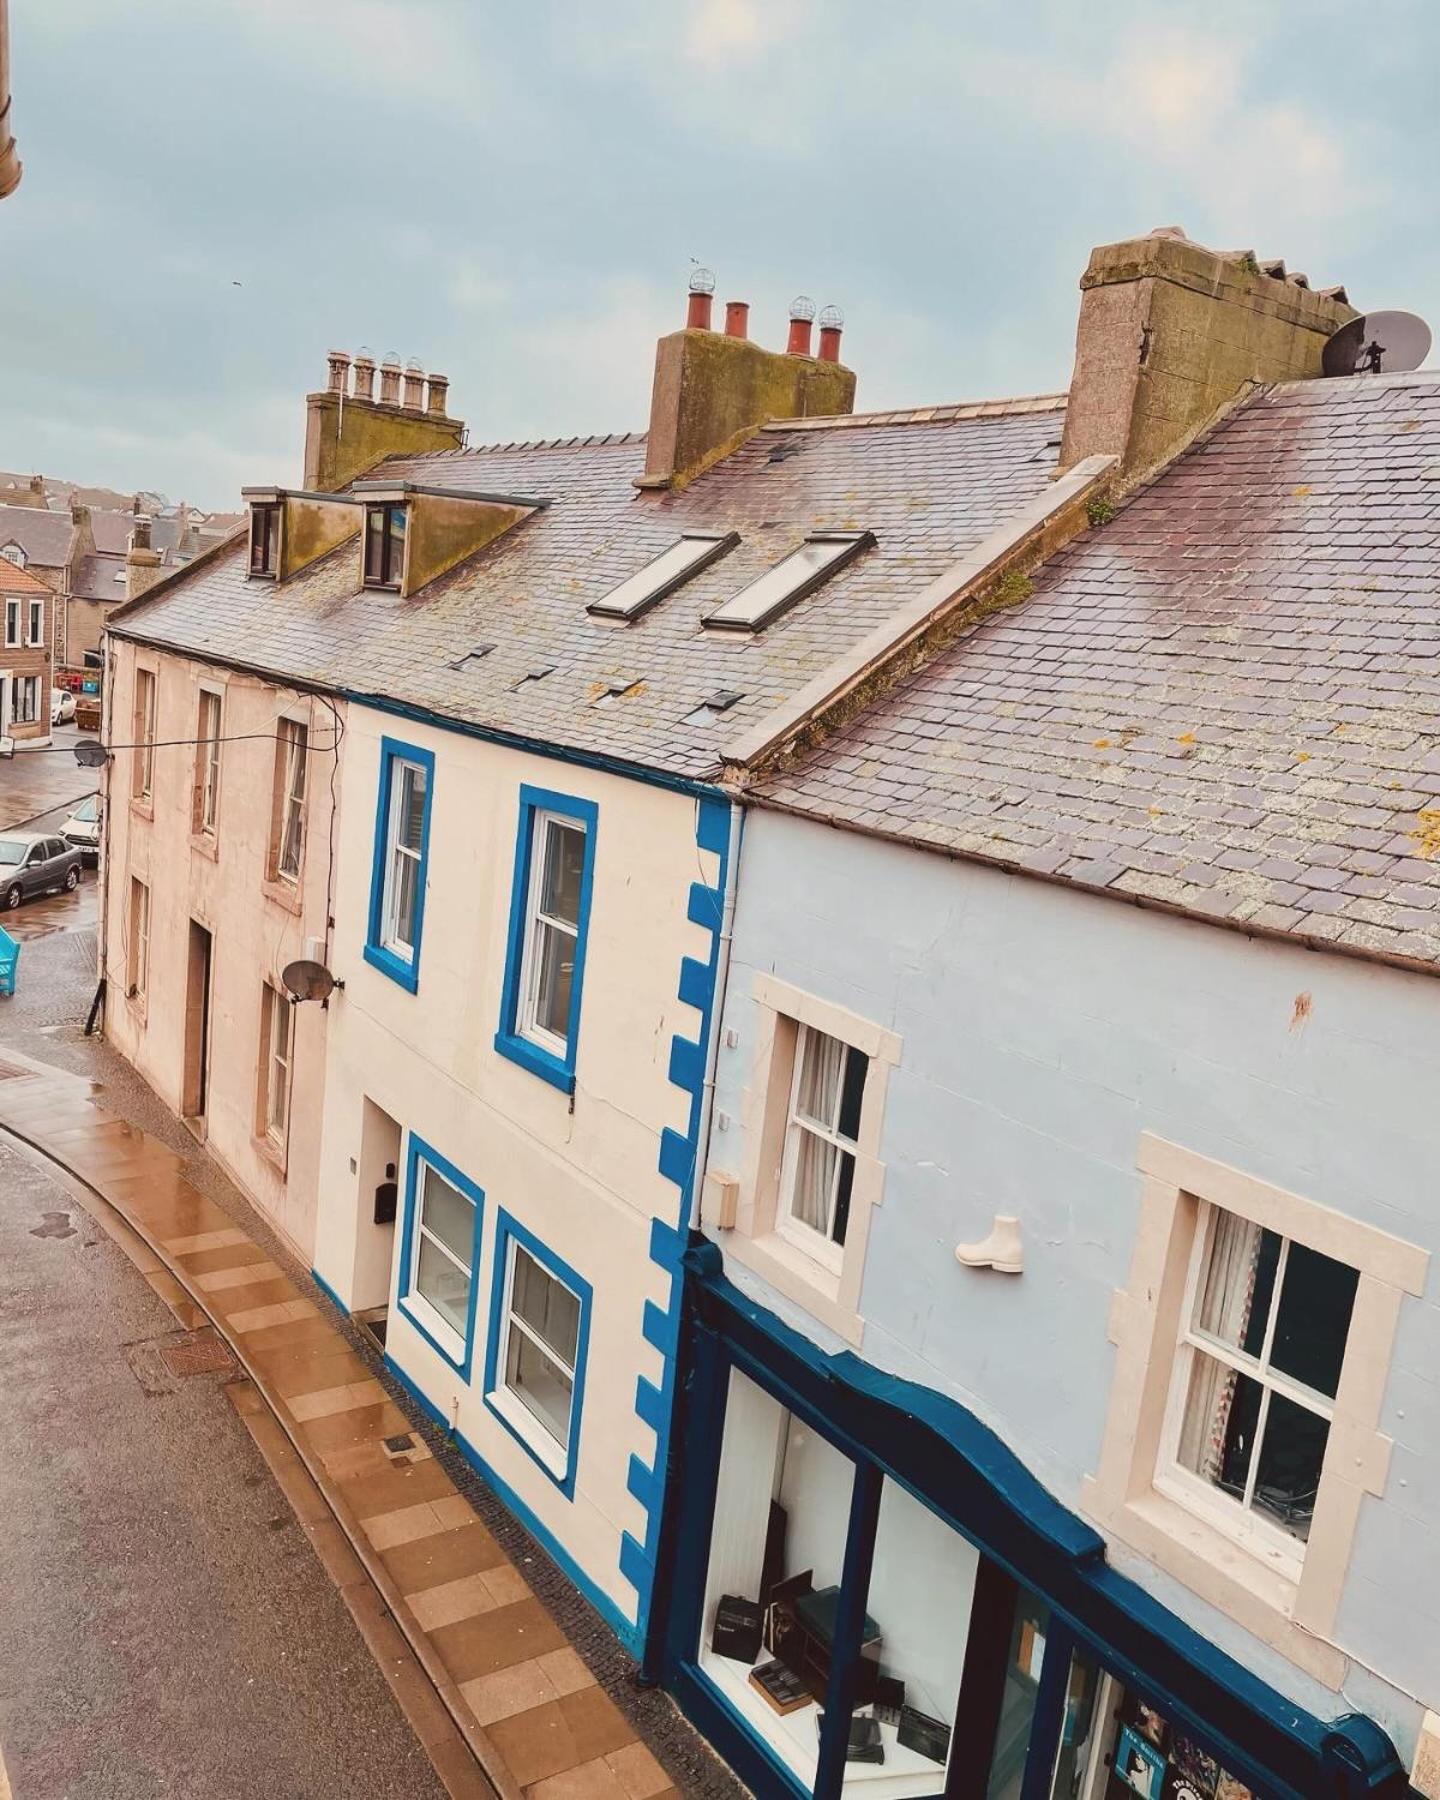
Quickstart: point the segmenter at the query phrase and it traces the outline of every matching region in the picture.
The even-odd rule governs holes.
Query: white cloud
[[[685,36],[684,51],[693,60],[713,65],[747,61],[801,33],[809,10],[803,0],[721,0],[699,0]]]

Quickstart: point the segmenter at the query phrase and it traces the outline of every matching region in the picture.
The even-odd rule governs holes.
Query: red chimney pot
[[[711,328],[713,297],[711,293],[691,290],[688,297],[686,328],[691,329],[707,330]]]
[[[729,336],[744,339],[748,338],[748,323],[749,303],[733,300],[726,303],[725,326],[725,334]]]
[[[790,325],[787,346],[787,354],[807,356],[812,355],[811,346],[812,325],[815,315],[815,305],[807,296],[801,295],[792,301],[790,308]]]

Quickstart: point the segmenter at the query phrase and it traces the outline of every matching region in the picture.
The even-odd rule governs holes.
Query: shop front
[[[876,1800],[1351,1800],[1365,1794],[1400,1800],[1411,1791],[1389,1738],[1363,1716],[1325,1722],[1300,1712],[1106,1565],[1101,1536],[1051,1497],[987,1428],[953,1400],[882,1374],[851,1353],[828,1357],[726,1281],[716,1247],[700,1241],[688,1252],[683,1448],[672,1475],[666,1518],[666,1585],[658,1596],[648,1664],[756,1794]]]

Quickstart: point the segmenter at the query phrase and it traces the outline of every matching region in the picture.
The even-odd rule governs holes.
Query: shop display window
[[[1263,1800],[1263,1796],[1229,1771],[1182,1724],[1174,1722],[1101,1669],[1088,1655],[1077,1652],[1072,1658],[1060,1741],[1050,1800],[1223,1800]]]
[[[754,1733],[809,1787],[815,1778],[856,1472],[855,1464],[823,1436],[738,1371],[731,1371],[698,1661],[702,1672]],[[919,1800],[942,1791],[951,1750],[979,1558],[976,1549],[900,1485],[886,1478],[881,1493],[849,1727],[843,1788],[872,1800]]]

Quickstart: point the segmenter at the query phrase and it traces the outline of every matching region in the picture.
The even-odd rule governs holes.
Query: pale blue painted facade
[[[732,1282],[828,1351],[856,1348],[868,1363],[956,1398],[994,1428],[1060,1502],[1078,1511],[1100,1455],[1116,1359],[1108,1333],[1114,1295],[1127,1284],[1140,1209],[1139,1138],[1149,1131],[1429,1250],[1440,1242],[1433,1116],[1440,1079],[1440,992],[1431,980],[1340,956],[1317,954],[758,809],[747,814],[710,1148],[710,1171],[744,1171],[755,1121],[756,980],[772,976],[899,1035],[899,1061],[889,1074],[882,1130],[883,1202],[872,1210],[859,1307],[863,1335],[850,1344],[743,1262],[735,1233],[706,1222]],[[1364,1499],[1333,1640],[1349,1659],[1341,1691],[1332,1691],[1144,1558],[1112,1542],[1109,1560],[1238,1661],[1320,1718],[1365,1710],[1411,1755],[1422,1708],[1440,1701],[1440,1310],[1433,1276],[1422,1297],[1403,1302],[1379,1428],[1395,1441],[1384,1497]],[[958,1266],[954,1245],[984,1237],[997,1213],[1021,1219],[1027,1260],[1018,1278]]]

